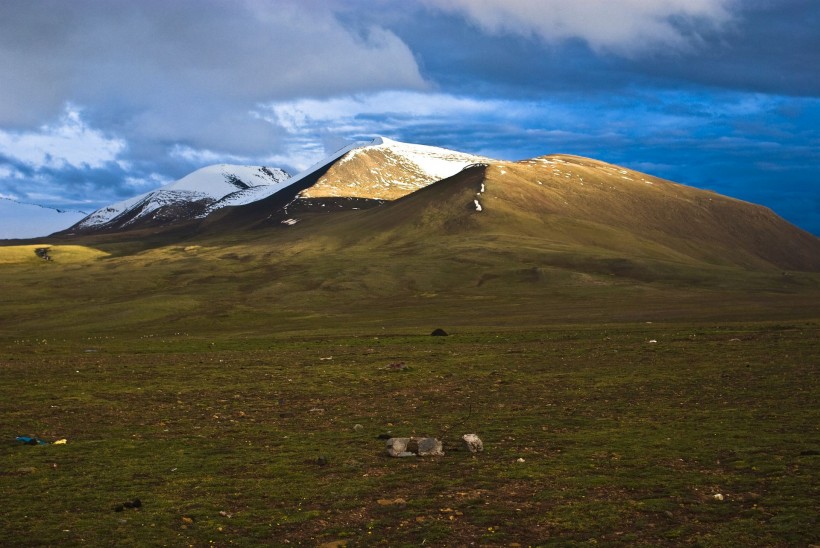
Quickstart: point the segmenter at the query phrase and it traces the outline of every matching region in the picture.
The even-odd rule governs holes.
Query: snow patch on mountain
[[[78,223],[76,228],[82,230],[98,228],[110,224],[119,224],[118,219],[122,220],[122,226],[128,226],[139,220],[157,214],[159,209],[198,204],[202,208],[210,206],[229,196],[241,196],[259,189],[266,189],[288,179],[290,174],[278,168],[224,164],[219,164],[202,168],[176,181],[157,189],[107,206],[96,211]]]
[[[379,136],[373,143],[374,147],[388,150],[394,154],[416,165],[427,175],[437,180],[449,177],[453,175],[469,165],[493,160],[484,157],[431,146],[403,143]]]
[[[431,146],[402,143],[383,137],[377,137],[371,143],[354,148],[342,157],[317,183],[300,194],[301,198],[352,197],[385,200],[394,200],[420,189],[434,182],[454,175],[469,165],[493,161],[484,157]]]
[[[21,239],[42,237],[66,229],[87,215],[84,211],[64,210],[37,205],[23,203],[6,198],[0,198],[0,239]]]
[[[346,154],[362,146],[362,143],[353,143],[340,149],[304,170],[291,177],[285,179],[278,184],[274,185],[258,186],[238,191],[225,196],[221,199],[208,207],[202,214],[197,217],[201,218],[206,216],[214,211],[223,207],[245,205],[262,200],[292,185],[297,183],[324,166],[342,157]]]

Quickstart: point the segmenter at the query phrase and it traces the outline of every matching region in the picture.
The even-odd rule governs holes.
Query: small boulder
[[[388,454],[392,457],[397,457],[404,456],[405,453],[408,453],[407,447],[410,442],[410,438],[391,438],[386,441],[386,450]]]
[[[472,453],[475,453],[483,451],[483,443],[481,439],[475,434],[466,434],[461,437],[463,438],[465,449]]]
[[[448,333],[444,330],[440,328],[436,328],[431,334],[431,336],[448,336]]]
[[[442,442],[434,438],[421,438],[412,437],[408,438],[391,438],[386,441],[386,452],[392,457],[432,456],[440,456],[444,454],[442,448]]]
[[[418,450],[417,454],[420,456],[440,456],[444,455],[442,448],[442,442],[435,438],[426,438],[418,438]]]

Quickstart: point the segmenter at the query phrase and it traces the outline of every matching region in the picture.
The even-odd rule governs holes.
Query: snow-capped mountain
[[[434,182],[454,175],[468,165],[495,161],[488,158],[431,146],[404,143],[379,137],[367,145],[357,147],[344,154],[315,184],[299,194],[301,198],[351,197],[378,200],[394,200],[420,189]]]
[[[437,147],[404,143],[377,136],[373,141],[365,144],[351,144],[333,153],[276,187],[262,187],[250,189],[240,194],[230,196],[212,205],[207,213],[228,205],[235,206],[245,205],[262,200],[288,187],[294,186],[320,171],[326,169],[317,181],[298,193],[296,199],[327,198],[361,198],[373,200],[393,200],[413,192],[436,181],[449,177],[471,164],[493,161],[487,158]]]
[[[282,184],[274,186],[260,186],[247,189],[243,191],[228,195],[208,207],[199,217],[204,217],[213,212],[224,207],[246,205],[263,200],[287,188],[291,188],[348,153],[363,145],[354,143],[340,149],[304,170],[282,182]]]
[[[5,198],[0,199],[0,239],[22,239],[42,237],[67,228],[86,216],[85,212],[73,210],[64,210],[37,205],[23,203]]]
[[[155,190],[103,207],[84,218],[66,232],[113,231],[127,229],[133,226],[162,225],[196,218],[223,199],[227,205],[234,198],[259,189],[272,189],[273,193],[290,176],[283,169],[258,166],[219,164],[202,168],[174,182]]]
[[[126,230],[146,226],[168,225],[187,220],[201,219],[223,208],[245,206],[278,196],[275,201],[305,201],[327,198],[352,198],[376,201],[394,200],[456,173],[471,164],[491,161],[483,157],[430,146],[403,143],[380,137],[368,143],[354,143],[338,150],[291,178],[282,170],[251,166],[220,165],[203,168],[165,187],[99,209],[72,227],[66,233]]]

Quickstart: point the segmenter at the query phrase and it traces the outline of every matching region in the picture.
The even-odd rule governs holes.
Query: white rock
[[[466,434],[462,436],[466,449],[472,453],[480,452],[483,451],[483,443],[481,439],[475,434]]]
[[[388,454],[393,457],[398,457],[402,456],[402,454],[407,452],[407,447],[410,442],[410,438],[391,438],[386,441],[386,450]]]

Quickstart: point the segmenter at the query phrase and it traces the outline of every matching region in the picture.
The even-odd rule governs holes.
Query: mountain
[[[243,198],[261,189],[275,188],[289,178],[289,174],[281,169],[258,166],[220,164],[202,168],[174,182],[153,191],[109,205],[94,212],[66,230],[65,234],[121,231],[139,227],[168,225],[196,218],[222,204],[242,203]]]
[[[337,151],[295,176],[287,177],[285,171],[246,166],[212,166],[204,168],[160,189],[104,207],[93,213],[66,232],[77,233],[111,232],[161,226],[168,226],[206,217],[224,208],[246,206],[259,202],[267,207],[291,205],[293,209],[334,206],[344,208],[374,205],[406,195],[433,182],[452,175],[468,165],[490,159],[431,146],[407,144],[379,137],[366,144],[352,144]],[[325,199],[342,199],[329,202]]]
[[[715,279],[733,269],[749,272],[820,271],[820,239],[788,223],[767,208],[665,180],[633,170],[577,156],[553,155],[515,162],[499,162],[468,167],[457,174],[396,201],[335,223],[331,231],[351,245],[366,241],[405,251],[432,241],[454,253],[460,250],[466,256],[476,249],[484,249],[481,262],[488,261],[487,249],[499,264],[531,265],[534,277],[547,268],[648,281],[668,278],[699,280],[708,270]]]
[[[0,239],[21,239],[42,237],[67,228],[86,216],[86,212],[71,210],[64,210],[31,204],[27,204],[5,198],[0,198],[0,216],[3,220]]]
[[[402,143],[381,137],[376,139],[369,145],[356,148],[348,152],[336,162],[311,186],[300,193],[299,198],[360,198],[374,200],[394,200],[420,189],[436,181],[449,177],[470,164],[494,161],[483,157],[430,146]]]
[[[158,325],[216,330],[253,324],[288,330],[360,327],[367,331],[425,325],[461,326],[570,323],[587,321],[620,322],[732,319],[816,318],[820,296],[820,240],[763,207],[596,160],[568,155],[548,155],[516,162],[459,158],[449,167],[454,173],[393,200],[372,198],[396,180],[411,180],[397,153],[405,145],[381,142],[342,150],[288,181],[254,190],[267,196],[246,196],[201,218],[166,227],[141,225],[114,232],[52,235],[46,243],[0,247],[0,262],[7,285],[15,274],[14,296],[43,311],[27,316],[31,329],[63,325],[67,317],[48,319],[47,309],[54,301],[73,308],[69,321],[104,330],[109,323],[126,324],[152,334]],[[41,245],[49,245],[51,261],[41,262],[35,253]]]
[[[492,254],[519,259],[539,272],[545,268],[648,281],[670,278],[685,281],[702,281],[707,270],[712,280],[720,279],[725,268],[752,272],[820,271],[820,239],[785,221],[766,208],[596,160],[568,155],[551,155],[514,162],[496,160],[443,149],[378,138],[369,144],[347,146],[296,176],[276,184],[237,189],[201,204],[190,198],[202,190],[193,174],[173,185],[127,202],[131,209],[111,206],[93,214],[76,226],[93,228],[92,219],[106,232],[115,226],[139,236],[142,228],[156,226],[156,212],[142,203],[157,204],[159,196],[184,186],[189,193],[169,208],[184,211],[174,219],[187,221],[186,230],[172,237],[211,236],[249,229],[277,229],[289,231],[275,237],[333,239],[352,250],[376,242],[387,249],[397,245],[404,255],[426,242],[447,249],[457,240],[460,251],[493,248]]]
[[[424,242],[452,241],[455,234],[468,229],[473,240],[478,237],[500,243],[508,250],[541,250],[535,264],[651,280],[669,275],[698,278],[705,269],[738,268],[747,270],[820,271],[820,239],[788,223],[767,208],[673,182],[605,162],[569,155],[550,155],[511,163],[386,140],[350,151],[305,180],[304,188],[277,202],[275,195],[253,204],[223,210],[200,227],[212,233],[246,228],[319,221],[315,218],[331,211],[381,206],[355,216],[334,219],[328,227],[314,231],[312,237],[324,237],[323,230],[351,246],[376,239],[409,249]],[[448,168],[431,175],[430,165],[442,165]],[[437,181],[432,180],[449,172],[454,175]]]

